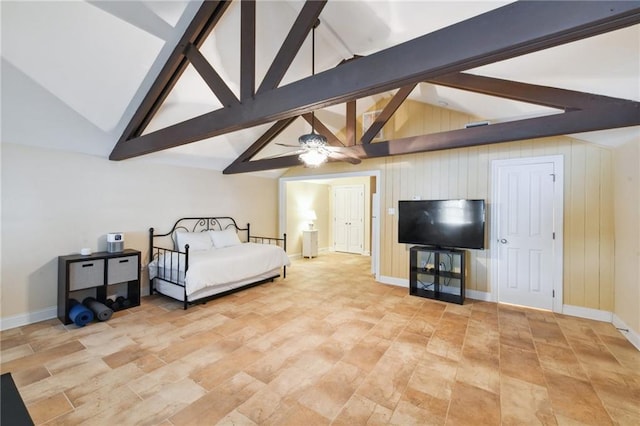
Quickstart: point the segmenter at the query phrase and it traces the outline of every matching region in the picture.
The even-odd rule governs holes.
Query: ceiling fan
[[[330,158],[340,161],[345,161],[354,164],[358,164],[362,161],[356,154],[351,152],[348,147],[338,147],[329,145],[326,137],[315,132],[315,115],[313,111],[311,113],[311,133],[301,135],[298,139],[299,145],[291,145],[280,143],[276,143],[276,145],[288,147],[299,148],[298,150],[288,154],[298,154],[301,161],[308,167],[316,167],[325,162]],[[312,75],[315,75],[315,30],[320,23],[319,18],[312,28]]]
[[[298,139],[298,145],[293,145],[281,143],[276,143],[275,145],[294,148],[300,148],[296,151],[287,154],[298,154],[301,161],[307,166],[312,167],[316,167],[325,162],[330,158],[340,161],[345,161],[354,164],[358,164],[362,161],[356,154],[351,152],[348,147],[339,147],[328,145],[327,138],[321,134],[315,133],[313,123],[311,133],[302,135]]]

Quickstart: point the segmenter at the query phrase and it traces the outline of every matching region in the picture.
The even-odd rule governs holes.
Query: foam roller
[[[79,327],[83,327],[94,319],[94,315],[92,311],[78,301],[74,299],[70,299],[69,304],[71,307],[69,311],[69,317],[71,321]]]
[[[84,305],[91,310],[100,321],[106,321],[110,319],[113,313],[113,310],[103,304],[99,302],[93,297],[88,297],[84,299],[83,304]]]

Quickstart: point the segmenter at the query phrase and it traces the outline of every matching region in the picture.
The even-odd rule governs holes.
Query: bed
[[[286,279],[286,267],[291,264],[286,252],[286,233],[282,238],[257,236],[251,235],[249,223],[244,229],[239,227],[232,217],[191,217],[178,219],[168,233],[155,234],[154,228],[149,228],[149,266],[150,294],[158,293],[183,302],[183,309],[187,309],[188,305],[202,302],[253,286],[274,280],[281,276]]]

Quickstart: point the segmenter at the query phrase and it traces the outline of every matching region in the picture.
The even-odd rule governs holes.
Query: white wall
[[[187,216],[232,216],[241,224],[251,223],[252,233],[260,235],[275,235],[277,228],[277,180],[243,175],[226,176],[215,171],[156,164],[138,160],[115,162],[97,156],[2,143],[2,225],[1,315],[4,327],[25,318],[41,319],[42,315],[48,316],[57,303],[57,256],[79,252],[83,246],[98,252],[106,249],[106,232],[125,232],[125,247],[141,250],[145,264],[148,244],[148,228],[152,226],[159,230],[168,230],[177,218]],[[145,288],[142,295],[149,294]]]
[[[287,182],[286,187],[286,217],[287,251],[294,256],[302,256],[302,231],[308,229],[309,221],[305,216],[309,210],[314,210],[318,219],[314,221],[314,229],[318,230],[318,246],[320,250],[327,250],[329,243],[329,219],[330,215],[329,204],[329,191],[330,187],[328,185],[315,183],[304,181],[298,182]]]

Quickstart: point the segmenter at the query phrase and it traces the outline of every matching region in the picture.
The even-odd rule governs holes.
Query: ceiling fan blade
[[[349,161],[353,164],[359,164],[361,161],[361,159],[347,147],[327,147],[330,152],[332,153],[336,153],[342,156],[347,157],[353,160],[355,160],[355,162]]]
[[[300,148],[300,147],[299,143],[298,145],[292,145],[280,143],[275,143],[275,145],[277,145],[287,147]]]
[[[292,155],[297,155],[305,152],[307,150],[301,149],[297,149],[299,150],[293,151],[284,152],[277,154],[273,155],[264,157],[260,157],[259,160],[264,160],[282,157]]]
[[[352,152],[349,147],[342,147],[330,146],[326,146],[326,149],[332,152],[338,152],[343,154],[345,155],[352,156],[356,155],[351,153]]]
[[[362,162],[359,158],[352,156],[347,155],[343,152],[337,151],[332,151],[329,155],[330,157],[340,161],[343,161],[348,162],[355,165],[355,164],[359,164]]]

